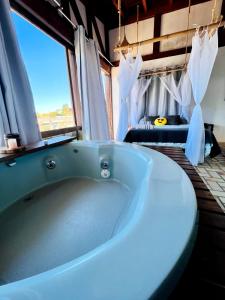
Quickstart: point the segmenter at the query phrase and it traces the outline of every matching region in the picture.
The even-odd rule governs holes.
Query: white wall
[[[162,15],[161,34],[162,35],[185,30],[187,29],[188,19],[188,8],[184,8],[173,12]],[[205,25],[211,23],[212,13],[212,9],[214,5],[214,0],[192,6],[190,11],[189,22],[189,28],[197,27],[195,25]],[[160,51],[164,51],[181,48],[186,46],[187,35],[186,36],[178,37],[174,39],[169,39],[164,41],[160,43]],[[217,8],[215,12],[216,15],[219,15],[221,10],[222,0],[217,0]],[[191,40],[193,35],[188,34],[188,45],[191,45]]]
[[[225,142],[225,46],[219,49],[219,50],[213,70],[207,91],[202,103],[204,119],[205,122],[215,124],[215,134],[217,139],[221,142]]]
[[[139,41],[145,40],[153,37],[154,27],[154,20],[153,18],[149,18],[149,19],[142,21],[139,22],[138,31]],[[118,42],[118,28],[116,28],[109,31],[110,54],[110,59],[113,61],[119,60],[119,54],[114,52],[113,50],[115,46]],[[133,23],[126,26],[125,29],[127,39],[130,43],[138,41],[137,40],[137,27],[136,23]],[[141,53],[142,55],[152,53],[153,47],[152,45],[141,46]],[[121,31],[122,38],[123,40],[124,28],[122,26]],[[133,53],[136,54],[136,48]]]

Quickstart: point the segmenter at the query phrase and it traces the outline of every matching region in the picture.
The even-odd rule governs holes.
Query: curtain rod
[[[155,71],[148,70],[147,72],[144,72],[140,74],[138,78],[149,76],[154,76],[162,74],[167,74],[173,72],[186,70],[187,66],[186,64],[181,64],[183,65],[178,65],[174,67],[166,69],[166,68],[159,69]]]
[[[186,35],[189,33],[195,33],[196,29],[197,28],[190,28],[192,29],[188,29],[181,31],[169,34],[164,35],[157,37],[141,41],[142,42],[138,42],[132,43],[126,46],[121,46],[114,48],[114,52],[119,52],[122,50],[124,50],[135,47],[139,47],[139,46],[148,44],[158,42],[172,38],[180,36]],[[201,28],[207,27],[207,29],[213,29],[221,27],[224,27],[225,23],[225,21],[221,21],[207,25],[198,27]]]
[[[65,14],[64,13],[62,10],[62,8],[60,4],[57,0],[51,0],[57,5],[57,9],[60,14],[70,23],[74,30],[77,30],[78,28],[78,26],[71,21],[69,17]],[[105,56],[99,49],[98,51],[99,55],[104,59],[113,67],[115,66],[105,57]],[[87,39],[88,41],[88,37],[86,37]]]

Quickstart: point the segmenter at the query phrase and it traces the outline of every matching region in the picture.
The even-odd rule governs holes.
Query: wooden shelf
[[[50,148],[62,145],[70,142],[74,140],[75,139],[74,137],[58,136],[59,137],[54,137],[49,139],[40,141],[40,142],[28,145],[24,151],[18,153],[8,154],[0,154],[0,163],[3,162],[9,161],[25,155],[39,151]]]

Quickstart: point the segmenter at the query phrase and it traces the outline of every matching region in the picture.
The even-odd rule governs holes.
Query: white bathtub
[[[128,300],[163,299],[167,297],[181,275],[192,249],[196,225],[196,198],[191,182],[185,173],[174,161],[155,151],[133,145],[120,143],[106,143],[75,142],[45,150],[18,158],[14,167],[9,167],[4,163],[0,163],[0,224],[1,228],[0,241],[0,300],[112,300]],[[104,159],[109,160],[110,179],[101,179],[101,161]],[[56,161],[55,169],[47,169],[46,164],[50,160]]]

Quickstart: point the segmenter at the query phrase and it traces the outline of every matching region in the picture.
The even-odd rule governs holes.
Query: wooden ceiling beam
[[[106,57],[108,57],[109,59],[110,55],[110,51],[109,36],[109,30],[107,24],[104,24],[105,41],[105,47]]]
[[[115,7],[117,12],[119,11],[118,2],[118,0],[112,0],[112,3],[114,7]],[[121,7],[121,16],[124,16],[124,13]]]
[[[93,39],[93,33],[92,18],[94,17],[92,17],[94,13],[93,10],[92,2],[88,2],[88,1],[84,3],[86,12],[87,28],[87,34],[89,38]],[[76,0],[71,0],[74,1]]]
[[[68,22],[68,21],[63,18],[57,13],[57,9],[48,2],[43,0],[36,1],[30,0],[10,0],[10,4],[12,8],[23,16],[27,19],[32,23],[48,34],[60,43],[69,48],[72,49],[74,48],[73,42],[74,32],[72,26]]]
[[[186,47],[181,48],[175,49],[174,49],[161,52],[157,52],[149,54],[143,55],[142,57],[143,61],[146,61],[158,59],[175,56],[181,55],[186,53]],[[219,47],[224,47],[225,45],[225,31],[223,28],[219,28],[219,42],[218,40]],[[119,66],[119,61],[114,61],[113,63],[114,67]],[[192,48],[190,45],[187,49],[187,53],[190,53]]]
[[[170,0],[165,2],[165,4],[160,3],[159,5],[158,1],[154,1],[150,9],[148,9],[147,13],[140,12],[139,19],[141,21],[150,18],[154,17],[156,15],[161,15],[188,7],[189,2],[188,0],[178,1],[174,1]],[[136,22],[136,9],[131,10],[130,8],[130,12],[132,11],[129,16],[129,9],[125,21],[126,25],[129,24]],[[207,2],[211,2],[208,0],[192,0],[191,3],[192,6],[203,3]],[[118,23],[116,19],[115,22],[110,24],[109,23],[109,28],[112,29],[118,27]]]
[[[114,52],[119,52],[122,50],[126,50],[129,48],[136,48],[145,45],[153,44],[157,42],[161,42],[162,41],[179,37],[185,36],[188,34],[194,34],[196,30],[196,28],[195,27],[184,30],[167,34],[140,41],[137,41],[133,43],[129,43],[129,45],[121,45],[114,48]],[[207,26],[208,30],[212,30],[224,27],[225,25],[225,21],[219,21],[219,22],[208,24],[210,25],[204,25]]]
[[[169,2],[170,7],[174,6],[173,5],[173,0],[168,0]]]
[[[98,26],[96,20],[95,16],[92,16],[92,23],[94,27],[96,35],[101,51],[104,55],[106,54],[105,51],[105,49],[102,41],[101,34],[100,34]]]
[[[186,52],[186,47],[182,48],[176,49],[166,51],[153,53],[144,55],[142,57],[143,61],[148,61],[152,60],[159,59],[167,57],[175,56],[185,54]],[[118,66],[119,66],[119,61],[114,61],[113,64],[115,67]],[[188,47],[187,52],[190,53],[191,51],[191,47]]]
[[[145,0],[141,0],[144,11],[145,15],[146,14],[148,10],[147,1]]]
[[[82,25],[84,28],[84,25],[82,17],[81,17],[79,9],[75,0],[70,0],[70,5],[72,9],[74,15],[78,24],[78,25]]]
[[[161,35],[161,15],[155,15],[154,20],[154,37],[157,37]],[[153,53],[158,53],[160,50],[160,42],[157,42],[153,44]]]
[[[219,46],[225,46],[225,32],[224,28],[219,28],[218,34],[219,42]],[[225,0],[223,0],[221,10],[221,15],[223,15],[223,19],[225,19]]]

